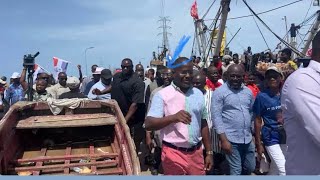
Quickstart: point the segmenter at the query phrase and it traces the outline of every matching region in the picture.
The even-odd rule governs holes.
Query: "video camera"
[[[35,58],[41,53],[37,52],[35,55],[27,54],[29,55],[24,55],[23,62],[23,66],[27,68],[29,70],[33,69],[35,64]]]
[[[33,83],[33,75],[35,71],[34,68],[35,62],[35,58],[41,53],[37,52],[35,55],[27,54],[29,55],[24,55],[23,61],[23,65],[28,71],[28,89],[26,95],[27,93],[27,100],[29,101],[33,101],[33,87],[32,89]]]

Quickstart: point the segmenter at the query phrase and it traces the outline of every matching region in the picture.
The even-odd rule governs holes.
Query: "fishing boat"
[[[129,129],[118,105],[116,101],[112,100],[98,101],[83,100],[80,106],[72,108],[63,107],[61,112],[57,115],[53,115],[47,102],[20,102],[13,105],[0,122],[0,174],[3,175],[105,175],[139,175],[141,171],[139,162]]]

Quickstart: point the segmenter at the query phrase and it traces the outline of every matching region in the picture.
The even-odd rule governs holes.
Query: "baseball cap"
[[[228,59],[232,60],[232,57],[229,55],[224,55],[222,59],[223,60]]]
[[[20,73],[16,72],[14,72],[11,77],[13,79],[20,78]]]
[[[76,77],[75,77],[71,76],[73,77],[68,77],[67,82],[67,87],[72,88],[70,89],[74,89],[79,88],[80,84],[80,80]]]
[[[105,79],[111,79],[112,77],[112,72],[108,69],[103,69],[101,72],[101,77]]]
[[[281,70],[279,70],[276,66],[272,66],[268,68],[265,73],[266,74],[271,71],[274,71],[278,73],[282,76],[283,76],[283,74]]]
[[[94,73],[92,74],[96,74],[100,75],[102,71],[104,68],[102,67],[97,67]]]

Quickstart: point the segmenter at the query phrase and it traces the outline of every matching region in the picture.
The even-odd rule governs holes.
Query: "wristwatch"
[[[213,151],[207,151],[206,154],[209,155],[213,155],[214,154]]]

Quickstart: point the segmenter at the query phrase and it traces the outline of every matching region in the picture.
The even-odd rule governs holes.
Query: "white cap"
[[[102,70],[105,68],[101,67],[97,67],[94,73],[92,74],[96,74],[100,75]]]
[[[16,72],[14,72],[11,77],[13,79],[20,78],[20,73]]]
[[[1,79],[0,80],[0,84],[5,85],[7,83]]]
[[[72,89],[79,88],[80,84],[80,80],[76,77],[71,76],[73,77],[68,77],[67,81],[66,84],[67,82],[67,87],[71,88]]]

